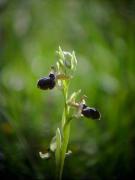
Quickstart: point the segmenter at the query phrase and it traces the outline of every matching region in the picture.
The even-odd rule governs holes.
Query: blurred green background
[[[113,180],[124,179],[129,179],[134,176],[135,163],[135,57],[135,1],[131,0],[116,1],[96,0],[92,1],[84,0],[55,0],[27,0],[22,1],[12,0],[0,0],[0,175],[2,179],[7,178],[20,179],[39,179],[43,180],[54,179],[55,175],[54,171],[55,165],[54,158],[46,161],[40,158],[38,152],[45,151],[48,147],[51,139],[55,132],[56,127],[60,125],[61,114],[63,107],[63,100],[60,92],[56,89],[52,91],[40,91],[36,86],[37,80],[41,77],[48,75],[50,68],[56,61],[56,56],[55,52],[59,45],[65,50],[70,51],[75,50],[78,61],[78,66],[77,71],[71,85],[71,92],[80,89],[88,96],[87,103],[91,106],[98,108],[102,115],[101,121],[94,121],[86,119],[78,120],[74,120],[72,124],[69,148],[74,152],[67,160],[66,158],[64,170],[63,179],[83,180],[87,179],[96,180],[102,180],[109,179]]]

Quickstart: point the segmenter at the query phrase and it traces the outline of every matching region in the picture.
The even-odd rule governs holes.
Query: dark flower
[[[82,112],[81,112],[85,117],[95,119],[100,119],[101,116],[99,111],[97,109],[90,107],[86,106],[88,105],[83,104]]]
[[[51,74],[50,72],[49,77],[45,77],[38,80],[37,87],[43,90],[52,89],[54,88],[56,83],[55,80],[55,76],[52,72]]]

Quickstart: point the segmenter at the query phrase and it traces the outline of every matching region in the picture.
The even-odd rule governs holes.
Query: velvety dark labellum
[[[85,105],[86,106],[82,106],[84,107],[82,111],[82,113],[85,117],[95,119],[100,119],[100,115],[101,116],[99,112],[99,111],[94,108],[91,108]]]
[[[37,87],[43,90],[52,89],[54,88],[56,83],[55,82],[55,78],[54,74],[50,74],[49,77],[42,78],[38,80]]]

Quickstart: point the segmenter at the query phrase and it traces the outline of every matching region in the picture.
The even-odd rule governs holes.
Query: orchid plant
[[[60,46],[58,50],[59,51],[56,51],[58,59],[56,63],[56,65],[51,67],[51,70],[48,76],[40,79],[38,80],[37,87],[41,89],[42,90],[52,90],[56,87],[61,91],[64,99],[64,107],[61,120],[61,127],[57,127],[55,135],[52,139],[48,150],[46,153],[39,152],[40,157],[46,159],[50,158],[52,153],[56,154],[55,155],[56,167],[56,179],[62,180],[62,175],[64,164],[65,157],[71,154],[71,150],[67,150],[68,146],[70,133],[70,128],[72,119],[78,119],[84,117],[97,120],[100,120],[101,116],[99,111],[97,109],[87,106],[86,101],[86,97],[85,95],[81,96],[80,100],[78,101],[77,102],[78,95],[79,97],[81,93],[81,89],[75,92],[73,92],[70,96],[68,92],[69,90],[69,85],[73,77],[76,70],[77,65],[77,61],[74,50],[72,53],[65,51],[63,51]]]

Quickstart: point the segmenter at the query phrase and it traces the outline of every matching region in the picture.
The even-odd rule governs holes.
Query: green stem
[[[57,147],[55,152],[56,164],[56,180],[59,179],[60,166],[61,158],[61,134],[59,128],[57,128],[56,133],[56,137]]]
[[[61,148],[60,161],[60,165],[59,180],[63,179],[62,178],[63,169],[64,165],[65,157],[67,151],[68,141],[69,143],[70,127],[70,122],[68,122],[69,110],[69,108],[67,104],[68,90],[68,85],[66,86],[65,87],[63,91],[65,106],[64,104],[64,109],[62,119],[62,136],[63,136]]]
[[[65,157],[67,150],[68,142],[69,142],[70,128],[70,123],[68,123],[65,127],[63,131],[63,140],[61,150],[61,157],[60,170],[59,179],[61,180],[62,178],[62,174],[64,165]]]

